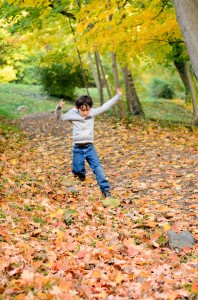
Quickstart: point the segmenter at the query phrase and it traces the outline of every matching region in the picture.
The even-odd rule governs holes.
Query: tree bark
[[[118,90],[116,89],[120,86],[118,72],[117,65],[116,54],[112,52],[111,54],[112,58],[112,66],[114,77],[115,86],[115,90]],[[119,111],[122,118],[123,118],[125,114],[124,111],[122,103],[122,100],[119,100],[118,103]]]
[[[193,111],[195,117],[195,121],[194,122],[198,124],[198,109],[196,95],[196,90],[192,79],[190,70],[190,66],[188,62],[185,63],[186,72],[189,84],[192,97]]]
[[[89,95],[88,85],[87,82],[85,72],[83,65],[82,59],[80,53],[80,52],[77,46],[76,47],[76,48],[79,60],[82,73],[84,84],[86,90],[88,95]],[[69,17],[69,22],[72,34],[73,34],[74,42],[76,44],[77,44],[76,41],[75,33],[71,23],[71,21]]]
[[[98,78],[97,73],[95,69],[91,54],[89,51],[88,56],[88,57],[92,73],[92,74],[94,78],[95,83],[98,90],[98,94],[100,89]]]
[[[187,101],[189,97],[190,91],[189,81],[188,80],[185,68],[185,62],[181,63],[182,62],[178,62],[174,60],[174,64],[177,70],[184,85],[185,89],[185,101]]]
[[[129,112],[135,115],[144,116],[144,113],[138,96],[136,92],[135,86],[133,78],[132,73],[127,67],[124,67],[123,70],[125,80],[126,92],[128,106]]]
[[[198,0],[173,0],[176,8],[177,19],[178,21],[183,34],[184,39],[187,46],[191,62],[197,79],[198,79],[198,26]]]
[[[130,100],[130,90],[128,78],[128,71],[126,67],[124,67],[122,68],[123,74],[125,85],[126,96],[127,104],[127,109],[129,113],[133,114],[134,112],[133,108],[132,103]]]
[[[98,59],[100,68],[104,82],[106,87],[109,98],[112,98],[112,96],[108,82],[106,78],[105,72],[101,61],[99,53],[98,54]]]
[[[98,57],[98,53],[96,49],[95,54],[95,58],[97,73],[99,85],[99,94],[101,106],[104,102],[104,97],[103,88],[103,84],[101,76],[99,62]]]

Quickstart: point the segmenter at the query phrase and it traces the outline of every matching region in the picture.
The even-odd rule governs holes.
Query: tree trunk
[[[138,95],[137,95],[135,87],[134,82],[131,71],[126,67],[124,67],[123,70],[125,80],[126,92],[128,106],[129,112],[135,115],[144,116],[144,113]]]
[[[112,97],[112,94],[107,80],[106,77],[104,69],[100,58],[99,54],[98,52],[99,64],[100,62],[100,67],[103,77],[104,82],[106,87],[109,99],[113,98]],[[116,115],[116,108],[114,105],[113,108],[114,115]]]
[[[184,85],[185,89],[185,100],[187,101],[189,97],[190,91],[189,81],[188,80],[185,68],[185,61],[184,63],[178,62],[174,60],[174,64],[177,70]]]
[[[121,70],[123,70],[123,74],[124,78],[125,86],[126,95],[127,105],[128,112],[132,114],[134,113],[132,105],[132,101],[130,99],[130,90],[128,78],[128,71],[126,67],[125,67]]]
[[[189,54],[196,77],[198,80],[198,26],[198,1],[196,0],[173,0],[176,8],[176,12],[178,21],[180,25],[181,30],[182,30],[185,42],[186,42]]]
[[[79,60],[82,73],[84,84],[84,86],[86,90],[88,95],[89,95],[89,92],[86,78],[84,69],[81,57],[80,52],[77,46],[76,47],[76,48]],[[77,45],[76,40],[75,33],[71,23],[71,21],[69,18],[69,22],[71,30],[73,35],[75,45],[76,43]]]
[[[111,54],[112,56],[112,66],[114,77],[115,86],[115,90],[118,90],[116,89],[120,86],[118,72],[117,65],[116,54],[112,52]],[[119,100],[118,103],[119,111],[122,118],[123,118],[125,114],[123,109],[122,100]]]
[[[107,81],[104,69],[101,61],[99,53],[97,53],[98,55],[98,60],[101,72],[102,72],[103,79],[106,87],[109,98],[112,98],[112,96],[109,85]]]
[[[194,122],[198,124],[198,109],[196,95],[196,91],[195,86],[192,79],[190,70],[190,66],[188,62],[185,63],[186,72],[189,84],[192,97],[193,111],[195,117],[195,121]]]
[[[88,54],[88,57],[91,69],[94,79],[96,86],[98,90],[98,94],[100,90],[100,87],[97,74],[95,69],[93,61],[91,55],[90,51]]]
[[[103,89],[103,84],[101,76],[99,64],[98,57],[98,53],[99,52],[95,51],[95,56],[96,66],[98,78],[99,86],[99,94],[101,106],[104,102],[104,98]]]

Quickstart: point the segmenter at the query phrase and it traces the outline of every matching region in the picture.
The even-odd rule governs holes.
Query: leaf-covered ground
[[[96,120],[95,137],[95,145],[108,178],[112,186],[112,195],[116,200],[109,199],[106,204],[102,198],[97,184],[91,171],[87,165],[87,179],[83,183],[73,179],[71,167],[72,144],[70,123],[55,121],[53,115],[49,113],[26,117],[19,122],[26,135],[22,139],[18,133],[13,134],[1,157],[1,182],[0,237],[1,241],[0,256],[0,299],[30,300],[35,299],[105,299],[109,300],[130,299],[163,299],[167,300],[182,299],[198,299],[198,244],[192,249],[173,250],[168,247],[167,230],[171,229],[179,233],[184,230],[190,231],[196,240],[198,238],[198,222],[197,218],[198,198],[198,132],[179,127],[173,129],[161,127],[155,123],[148,123],[144,121],[134,121],[131,125],[103,118]],[[0,142],[5,143],[5,137]]]

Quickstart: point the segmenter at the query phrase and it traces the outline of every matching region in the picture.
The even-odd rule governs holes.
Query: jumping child
[[[110,191],[110,185],[105,176],[105,174],[99,159],[93,143],[94,141],[94,121],[95,117],[113,107],[122,96],[122,88],[117,88],[117,94],[111,99],[98,108],[92,108],[93,102],[91,97],[86,95],[81,96],[76,100],[75,107],[71,109],[66,113],[62,114],[61,110],[64,104],[64,101],[60,101],[56,108],[55,114],[57,119],[65,120],[70,121],[73,125],[73,146],[72,169],[72,173],[82,181],[86,180],[85,159],[88,162],[92,170],[95,175],[101,191],[104,196],[107,197],[111,196]]]

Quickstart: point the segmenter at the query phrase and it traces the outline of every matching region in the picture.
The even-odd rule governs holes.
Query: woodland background
[[[53,1],[24,0],[20,1],[0,1],[0,143],[1,162],[0,167],[0,243],[0,299],[66,299],[105,299],[109,300],[130,299],[166,299],[198,299],[197,270],[198,248],[196,242],[193,248],[170,249],[167,232],[171,229],[179,233],[188,230],[197,241],[198,157],[198,111],[197,104],[198,84],[176,16],[173,0],[121,1],[117,0]],[[118,86],[122,87],[124,95],[118,105],[96,121],[95,145],[112,188],[112,199],[102,199],[95,179],[87,166],[88,175],[85,183],[80,183],[71,175],[71,125],[66,122],[57,122],[54,118],[54,110],[61,97],[66,101],[65,111],[72,107],[77,96],[86,93],[93,97],[95,106],[99,106],[114,95]]]
[[[117,114],[122,118],[132,114],[153,117],[149,114],[146,114],[142,102],[147,101],[149,105],[153,106],[156,100],[157,106],[165,99],[174,99],[178,105],[178,109],[183,106],[192,112],[192,122],[197,123],[197,82],[190,64],[188,55],[176,17],[173,1],[167,0],[157,0],[155,1],[108,1],[101,3],[97,1],[39,1],[24,1],[20,3],[13,1],[3,1],[1,7],[1,26],[0,53],[1,61],[0,78],[1,82],[12,82],[39,85],[51,96],[62,97],[69,100],[74,100],[76,95],[76,87],[85,88],[85,92],[90,94],[89,87],[96,87],[98,92],[96,94],[102,104],[106,98],[111,98],[115,92],[117,86],[121,85],[125,91],[123,103],[119,103]],[[163,118],[163,109],[160,117]]]

